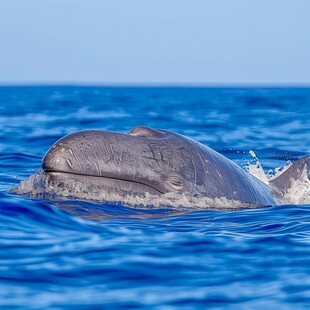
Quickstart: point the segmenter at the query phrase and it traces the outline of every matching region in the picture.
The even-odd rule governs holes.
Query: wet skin
[[[70,179],[100,186],[104,189],[115,191],[119,190],[135,194],[148,193],[159,195],[170,192],[181,192],[191,195],[214,197],[224,197],[250,203],[262,205],[275,205],[276,201],[270,189],[263,183],[243,170],[229,159],[209,148],[191,139],[176,133],[164,130],[158,130],[146,127],[136,127],[127,134],[105,131],[92,130],[76,132],[68,135],[59,140],[51,147],[42,160],[42,167],[52,178],[58,181],[65,181]]]

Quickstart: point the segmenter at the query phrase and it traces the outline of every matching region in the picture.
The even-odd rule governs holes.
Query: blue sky
[[[220,84],[310,84],[310,0],[291,1],[287,0],[155,0],[25,0],[0,1],[0,84],[14,83],[21,84],[35,83],[138,84]]]

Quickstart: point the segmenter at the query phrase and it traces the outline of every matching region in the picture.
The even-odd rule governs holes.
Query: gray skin
[[[108,190],[119,190],[135,194],[143,194],[147,192],[158,195],[171,192],[181,192],[191,195],[213,197],[222,197],[265,206],[277,204],[272,192],[266,185],[253,176],[247,173],[229,159],[209,148],[191,139],[176,133],[164,130],[158,130],[146,127],[136,127],[127,134],[105,131],[90,130],[77,132],[67,135],[55,143],[48,151],[42,161],[42,167],[54,180],[65,181],[70,179],[96,185]]]

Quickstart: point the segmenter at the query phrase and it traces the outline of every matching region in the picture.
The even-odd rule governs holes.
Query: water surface
[[[310,308],[310,205],[290,205],[252,210],[244,209],[237,211],[200,211],[171,213],[170,208],[139,210],[115,204],[94,204],[83,201],[54,201],[42,199],[31,199],[10,194],[9,190],[39,169],[42,157],[52,143],[64,135],[81,129],[100,129],[127,132],[133,127],[141,125],[172,130],[193,138],[215,149],[241,165],[250,159],[249,150],[254,150],[266,171],[286,164],[310,153],[310,89],[192,88],[115,88],[93,87],[0,87],[0,209],[0,307],[6,309],[10,307],[36,309],[100,309],[104,308],[203,309],[209,308],[241,309]]]

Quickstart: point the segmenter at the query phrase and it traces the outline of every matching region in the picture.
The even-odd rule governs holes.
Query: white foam
[[[159,195],[152,195],[148,193],[144,195],[135,195],[120,191],[116,193],[107,191],[97,186],[84,184],[74,180],[66,181],[66,184],[52,180],[49,176],[42,172],[32,175],[21,183],[18,187],[12,190],[12,192],[21,195],[25,195],[29,197],[51,199],[61,200],[72,199],[84,200],[103,203],[108,202],[117,203],[137,208],[166,208],[189,209],[209,209],[236,210],[242,208],[255,208],[259,207],[258,205],[245,203],[235,200],[230,200],[225,197],[218,198],[202,197],[188,196],[182,193],[170,193]]]
[[[263,182],[267,185],[269,185],[269,174],[266,174],[261,164],[254,151],[250,149],[249,154],[256,160],[255,163],[247,162],[246,167],[247,171]]]
[[[310,204],[310,182],[308,173],[306,168],[306,166],[302,172],[300,179],[296,180],[292,178],[290,181],[290,186],[285,193],[284,197],[288,200],[293,204]]]
[[[281,200],[282,203],[297,204],[310,204],[310,182],[306,167],[305,167],[300,179],[296,180],[292,178],[290,181],[290,186],[284,193],[284,195]],[[287,162],[286,166],[282,167],[278,167],[265,173],[264,169],[263,169],[261,164],[254,151],[250,150],[249,152],[251,156],[255,159],[255,162],[247,162],[245,166],[246,170],[251,174],[269,186],[270,181],[274,179],[286,171],[289,167],[293,166],[291,161]]]

